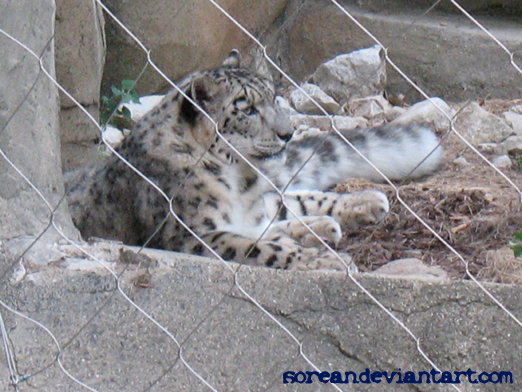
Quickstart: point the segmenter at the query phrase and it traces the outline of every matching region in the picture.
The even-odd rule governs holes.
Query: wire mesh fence
[[[138,250],[147,256],[133,260],[133,252],[120,251],[119,244],[100,249],[72,238],[56,219],[56,213],[66,198],[51,200],[1,148],[0,153],[7,164],[36,194],[48,211],[49,222],[41,234],[23,246],[4,273],[4,279],[23,270],[26,255],[34,248],[39,253],[47,232],[55,230],[61,239],[53,249],[62,255],[55,260],[71,258],[92,263],[75,265],[77,269],[90,271],[82,278],[74,278],[62,289],[67,308],[55,297],[57,309],[40,317],[38,301],[9,299],[20,286],[11,285],[0,299],[2,307],[0,327],[11,390],[162,390],[179,386],[179,390],[279,390],[284,387],[282,373],[291,369],[317,372],[316,377],[323,371],[345,370],[354,363],[332,356],[332,364],[324,361],[323,347],[336,347],[347,358],[358,362],[357,368],[373,362],[371,352],[377,348],[365,339],[364,331],[347,338],[353,349],[348,349],[334,339],[332,330],[319,335],[316,328],[325,328],[322,319],[332,317],[332,324],[353,331],[362,320],[342,320],[351,327],[344,325],[327,312],[312,314],[300,319],[300,302],[317,310],[324,309],[325,303],[336,297],[346,306],[351,303],[350,295],[363,299],[361,303],[374,309],[369,316],[379,328],[392,331],[406,356],[402,361],[408,371],[419,365],[441,372],[447,364],[445,353],[425,344],[428,332],[452,335],[446,330],[432,330],[430,325],[417,326],[411,318],[403,317],[399,306],[375,285],[348,268],[345,257],[313,230],[290,202],[284,186],[280,189],[246,156],[223,135],[220,124],[157,65],[151,55],[153,48],[146,46],[128,26],[121,22],[104,2],[96,0],[91,5],[103,10],[105,16],[119,26],[128,39],[135,42],[147,58],[143,68],[151,67],[173,89],[195,106],[210,123],[216,135],[254,171],[269,183],[282,204],[346,269],[343,282],[336,282],[335,275],[325,273],[313,287],[296,289],[300,278],[272,271],[275,287],[283,291],[271,298],[271,289],[260,287],[255,270],[230,263],[180,218],[173,207],[173,196],[145,175],[105,140],[102,127],[74,96],[60,85],[44,60],[44,54],[36,52],[13,31],[0,30],[5,39],[23,49],[25,61],[34,62],[40,69],[39,77],[48,79],[81,110],[100,131],[100,137],[106,148],[153,188],[169,206],[170,217],[176,219],[219,263],[210,265],[202,260],[200,268],[192,271],[171,262],[165,254]],[[382,177],[399,208],[415,220],[460,264],[466,278],[484,294],[475,301],[489,301],[495,309],[487,319],[501,319],[517,337],[522,324],[519,313],[513,310],[513,300],[481,280],[470,266],[471,260],[418,211],[403,193],[407,185],[391,180],[339,130],[335,118],[302,88],[279,63],[268,55],[267,46],[230,14],[220,3],[209,0],[215,14],[223,16],[240,29],[281,77],[284,84],[300,90],[329,122],[332,131]],[[386,64],[444,116],[449,125],[441,135],[442,145],[459,141],[476,157],[479,165],[504,183],[515,196],[509,201],[518,204],[522,194],[517,184],[518,176],[498,168],[466,136],[466,130],[459,127],[459,117],[470,104],[463,104],[451,115],[398,66],[391,54],[393,47],[387,46],[355,17],[350,8],[332,0],[331,4],[346,18],[346,23],[356,27],[374,44],[381,48]],[[479,29],[483,36],[495,43],[506,56],[506,68],[513,69],[522,76],[522,72],[515,53],[455,1],[450,1],[456,10]],[[203,291],[200,297],[188,297],[175,290],[162,299],[152,287],[169,287],[171,277],[164,267],[170,265],[176,278],[174,285],[186,282]],[[250,362],[264,370],[253,380],[243,379],[244,374],[227,375],[232,363],[247,367]],[[312,390],[372,390],[372,385],[360,387],[341,383],[322,383],[313,378]],[[487,385],[425,385],[419,390],[493,390]],[[79,308],[90,289],[96,285],[95,305],[86,312]],[[410,29],[432,13],[437,1],[420,16],[411,17]],[[20,331],[31,331],[36,342],[20,341]],[[46,351],[45,359],[32,361],[31,350]],[[491,370],[500,370],[506,365],[516,376],[517,364],[497,364]],[[104,335],[103,321],[108,319],[115,335]],[[465,363],[483,367],[488,365],[467,357]],[[4,124],[5,129],[18,111],[19,105]],[[139,353],[143,350],[153,356],[143,361]],[[159,270],[150,257],[157,257],[162,263]],[[297,293],[302,294],[285,305],[284,300]],[[75,293],[79,302],[71,300],[67,293]],[[294,390],[304,390],[299,378]],[[342,291],[327,292],[330,284]],[[234,315],[235,320],[222,320],[226,314]],[[54,308],[53,299],[44,306]],[[186,309],[197,309],[196,317]],[[381,366],[395,363],[381,360]],[[103,364],[101,370],[90,363]],[[452,345],[460,342],[453,336]],[[131,380],[134,371],[138,379]],[[31,309],[23,312],[28,303]]]

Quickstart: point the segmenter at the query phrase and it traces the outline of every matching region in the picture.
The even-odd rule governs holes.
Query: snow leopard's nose
[[[291,139],[294,131],[291,125],[289,116],[285,113],[279,110],[276,115],[275,128],[274,130],[280,140],[287,142]]]
[[[291,132],[287,133],[281,133],[277,132],[277,136],[280,137],[278,138],[285,142],[289,142],[291,139],[293,135],[293,129]]]

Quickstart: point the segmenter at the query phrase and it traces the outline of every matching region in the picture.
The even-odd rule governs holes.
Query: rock
[[[351,116],[363,117],[369,120],[372,126],[382,125],[386,120],[386,112],[390,110],[391,106],[389,102],[381,95],[374,96],[352,100],[343,107],[343,111]]]
[[[522,283],[522,266],[519,258],[516,258],[512,249],[506,246],[499,249],[491,250],[487,250],[486,263],[485,267],[478,272],[477,277],[480,279],[496,282],[505,283]]]
[[[62,203],[64,192],[63,181],[61,173],[59,129],[59,93],[55,84],[41,71],[41,66],[53,75],[55,67],[54,44],[55,2],[47,0],[35,3],[27,0],[14,2],[2,2],[0,16],[0,25],[3,31],[11,33],[41,58],[35,59],[25,48],[0,33],[0,46],[2,50],[0,57],[0,148],[16,169],[4,158],[0,159],[0,239],[19,237],[26,235],[36,237],[47,232],[53,232],[56,237],[60,237],[49,224],[52,215],[53,221],[67,236],[78,237],[68,213],[66,203]],[[11,269],[13,259],[5,266],[0,255],[0,267],[6,272]],[[32,186],[36,187],[41,194],[37,193]]]
[[[297,114],[297,112],[295,110],[291,105],[287,99],[281,96],[276,96],[275,98],[275,102],[277,106],[288,111],[289,113],[293,114]]]
[[[339,110],[340,106],[336,101],[321,90],[317,85],[306,83],[301,86],[302,90],[298,89],[293,90],[290,96],[293,105],[298,112],[308,114],[324,114],[322,110],[315,104],[318,103],[327,113],[332,114],[336,113]],[[316,103],[315,103],[305,94],[308,94]]]
[[[56,0],[56,28],[55,37],[56,59],[56,77],[61,86],[69,93],[97,120],[99,111],[100,88],[105,58],[105,48],[104,19],[100,7],[88,0]],[[90,161],[96,153],[96,143],[100,135],[98,126],[71,100],[60,90],[60,128],[62,167],[65,172],[83,165]]]
[[[446,102],[439,98],[434,97],[430,100],[426,100],[419,102],[408,108],[399,116],[392,121],[392,123],[401,124],[421,123],[438,132],[444,132],[448,130],[450,126],[450,122],[449,118],[453,117],[453,112]]]
[[[497,157],[492,161],[492,164],[496,167],[500,169],[504,168],[508,168],[512,166],[512,162],[508,155],[501,155]]]
[[[324,63],[319,66],[312,76],[313,82],[317,85],[327,94],[331,96],[338,102],[343,105],[354,99],[377,95],[382,95],[386,84],[386,71],[384,57],[384,53],[378,45],[372,47],[355,51],[348,54],[340,55],[331,60]]]
[[[397,106],[390,106],[385,112],[385,117],[387,122],[390,122],[394,120],[405,113],[407,109],[403,107]]]
[[[508,121],[511,125],[514,133],[520,136],[522,136],[522,114],[510,110],[503,113],[502,112],[502,117]]]
[[[429,266],[425,264],[420,260],[415,258],[409,258],[405,259],[400,259],[392,261],[374,270],[371,274],[413,278],[433,280],[445,280],[449,279],[447,273],[441,268],[437,266]]]
[[[310,115],[297,114],[290,116],[291,125],[295,130],[303,126],[310,128],[318,128],[322,130],[329,130],[332,128],[330,120],[328,116]],[[338,130],[352,130],[358,128],[366,128],[368,125],[368,121],[361,117],[337,116],[333,116],[333,122]]]
[[[124,136],[123,132],[116,128],[111,126],[107,126],[102,135],[103,139],[108,143],[114,148],[115,148],[120,145],[124,138]]]
[[[140,102],[138,103],[131,103],[133,102],[125,103],[123,106],[127,107],[131,113],[131,117],[133,121],[137,121],[147,113],[159,103],[163,99],[164,95],[152,95],[148,96],[143,96],[139,98]]]
[[[459,166],[469,166],[470,164],[464,157],[460,157],[460,156],[453,160],[453,163]]]
[[[136,252],[136,264],[118,262],[118,253],[98,254],[118,274],[119,280],[95,265],[80,265],[75,254],[65,253],[60,264],[53,263],[34,280],[26,279],[16,285],[4,284],[3,295],[16,310],[46,326],[64,346],[63,361],[67,360],[66,370],[96,391],[202,391],[202,383],[187,367],[179,364],[179,347],[175,341],[183,341],[184,358],[216,389],[222,391],[262,390],[266,392],[322,390],[316,375],[309,387],[297,384],[292,388],[282,388],[282,372],[313,369],[299,356],[300,342],[305,342],[306,353],[319,368],[330,371],[348,369],[359,375],[367,369],[398,371],[431,369],[418,350],[417,341],[409,336],[382,308],[388,309],[421,340],[422,350],[444,370],[504,370],[513,372],[513,391],[520,390],[519,365],[522,361],[522,352],[517,347],[522,338],[522,330],[475,283],[468,280],[444,281],[405,279],[392,279],[371,274],[360,274],[355,277],[358,284],[372,294],[372,299],[345,274],[337,272],[299,272],[232,264],[237,276],[215,260],[158,250],[123,247],[122,255],[129,251]],[[17,363],[37,369],[58,354],[51,338],[36,325],[6,311],[5,324]],[[25,371],[21,374],[30,374],[29,384],[20,381],[22,391],[67,392],[80,390],[62,370],[52,367],[40,373]],[[521,285],[485,285],[486,289],[516,316],[522,314]],[[388,384],[382,376],[382,389],[359,383],[355,388],[342,390],[401,392],[414,389],[395,382]],[[0,366],[0,390],[14,391],[7,366]],[[458,385],[462,391],[483,390],[508,390],[511,388],[472,388],[466,383]],[[156,260],[157,266],[149,267],[138,261],[142,258]],[[154,318],[155,324],[134,308],[138,305]],[[434,389],[419,384],[418,390],[429,391]],[[140,285],[143,276],[149,277],[149,284]],[[245,292],[255,298],[255,304],[248,300]],[[276,316],[277,323],[267,317],[267,313]],[[489,364],[507,364],[492,369]],[[507,279],[513,270],[505,270]],[[289,337],[290,332],[299,342]],[[85,271],[73,266],[91,269]],[[263,386],[253,390],[252,385]]]
[[[521,155],[522,153],[522,136],[510,136],[505,140],[501,143],[499,145],[497,149],[497,151],[501,154],[517,155]]]
[[[245,56],[252,45],[250,38],[211,3],[204,0],[195,0],[188,3],[160,0],[152,2],[127,2],[111,1],[108,5],[118,19],[137,36],[146,47],[152,50],[151,56],[156,65],[165,72],[171,80],[176,81],[191,71],[220,65],[231,49],[236,48]],[[107,18],[106,24],[107,38],[107,57],[102,91],[107,92],[111,85],[119,86],[123,75],[139,76],[147,60],[142,50],[112,18]],[[289,0],[273,0],[264,2],[247,2],[235,0],[225,0],[218,3],[230,12],[233,17],[256,35],[269,29],[276,19],[282,16]],[[172,86],[151,67],[148,67],[138,81],[136,88],[141,95],[155,94]],[[248,64],[249,59],[244,56],[244,64]]]
[[[455,129],[458,132],[472,144],[476,146],[483,143],[497,143],[502,141],[514,133],[511,127],[506,120],[486,111],[475,102],[472,102],[456,114]]]
[[[487,153],[499,153],[500,149],[499,144],[495,143],[481,143],[476,146],[479,151]]]
[[[509,65],[507,55],[501,52],[497,43],[487,37],[462,16],[448,0],[437,2],[437,11],[443,6],[453,9],[451,13],[431,12],[412,23],[411,12],[423,13],[432,2],[427,1],[355,0],[343,2],[342,7],[361,23],[388,48],[391,59],[419,88],[433,96],[440,96],[450,102],[459,102],[486,97],[509,99],[519,98],[522,90],[522,79],[516,69]],[[329,2],[303,2],[292,14],[292,23],[284,26],[288,28],[288,38],[283,47],[277,49],[285,66],[296,80],[301,80],[312,73],[318,65],[340,53],[345,53],[374,43],[356,24],[349,21],[343,10]],[[522,46],[522,31],[519,21],[508,16],[507,2],[522,4],[519,0],[493,0],[497,4],[490,8],[481,1],[468,0],[475,6],[464,9],[479,8],[492,11],[486,27],[502,37],[502,41],[507,47],[516,52],[515,61],[520,64],[519,50]],[[412,103],[425,99],[404,78],[388,66],[387,91],[393,95],[405,94],[407,103]]]

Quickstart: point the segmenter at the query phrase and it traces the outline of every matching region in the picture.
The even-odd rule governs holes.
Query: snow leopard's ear
[[[223,66],[228,66],[232,67],[237,68],[241,67],[241,62],[242,60],[241,55],[237,49],[232,49],[232,50],[227,57],[223,62]]]
[[[270,68],[269,63],[265,57],[263,48],[259,47],[260,46],[255,46],[250,53],[251,61],[249,67],[251,69],[255,72],[260,76],[269,81],[273,83],[273,76],[271,72],[270,73]]]
[[[213,78],[207,75],[198,75],[193,78],[188,86],[185,90],[185,93],[203,110],[208,111],[211,106],[212,99],[220,92],[220,87]],[[181,106],[180,114],[189,124],[194,124],[198,117],[202,115],[200,110],[192,104],[194,103],[184,97]]]

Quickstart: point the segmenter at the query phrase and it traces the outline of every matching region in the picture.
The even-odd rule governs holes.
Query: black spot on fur
[[[279,252],[283,249],[282,248],[280,245],[269,243],[271,244],[268,244],[271,249],[277,252]]]
[[[228,260],[234,260],[236,256],[236,250],[230,247],[228,247],[223,253],[222,255],[223,259]]]
[[[207,218],[203,221],[203,225],[207,227],[210,231],[212,231],[216,229],[216,225],[215,224],[211,219]]]
[[[288,267],[291,263],[293,261],[293,257],[292,254],[289,254],[286,259],[285,262],[284,268],[288,268]]]
[[[259,248],[256,246],[255,246],[249,251],[248,256],[248,258],[254,258],[254,259],[258,257],[261,252]]]
[[[259,176],[255,175],[252,177],[248,177],[244,178],[244,185],[242,190],[241,191],[242,193],[246,192],[252,188],[257,182],[258,181],[258,177]]]
[[[216,179],[218,180],[217,181],[224,185],[226,188],[230,190],[231,188],[231,187],[226,180],[221,177],[220,177]]]
[[[221,175],[221,167],[217,164],[213,162],[205,161],[203,164],[204,169],[217,176]]]
[[[288,213],[287,209],[285,205],[281,203],[280,205],[279,220],[286,220],[287,218],[287,213]]]
[[[217,202],[211,199],[206,202],[206,205],[215,209],[218,209],[218,205]]]
[[[192,249],[192,254],[197,255],[202,255],[204,252],[204,248],[202,244],[196,244]]]
[[[230,224],[231,222],[229,215],[227,213],[223,213],[222,216],[223,220],[227,223]]]
[[[332,204],[328,209],[326,213],[326,215],[331,216],[332,212],[333,212],[334,204],[333,202]]]
[[[305,205],[303,201],[300,196],[296,196],[296,200],[298,201],[300,207],[300,211],[302,215],[306,215],[307,210]]]
[[[227,233],[225,232],[219,232],[215,234],[210,240],[210,242],[213,244],[214,243],[220,238]]]
[[[185,98],[183,96],[183,99],[180,110],[180,117],[191,126],[194,126],[200,114],[199,110],[196,109],[191,102],[190,102]]]
[[[273,255],[269,257],[266,261],[266,266],[271,267],[272,267],[277,260],[277,256],[275,255]]]

